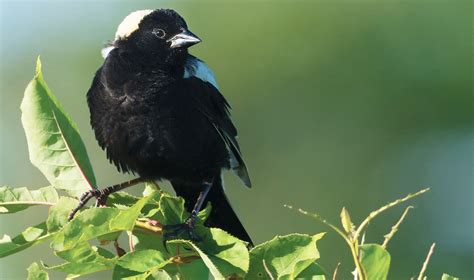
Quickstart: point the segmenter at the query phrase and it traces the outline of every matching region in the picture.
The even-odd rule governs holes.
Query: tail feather
[[[237,216],[232,207],[224,192],[221,177],[215,179],[215,181],[208,195],[209,202],[211,202],[212,208],[211,213],[206,223],[207,226],[220,228],[228,232],[236,237],[249,243],[250,246],[254,246],[252,240]]]
[[[253,243],[249,235],[235,213],[225,194],[221,178],[216,177],[203,205],[206,205],[209,201],[212,206],[211,212],[205,224],[207,226],[220,228],[240,239],[249,243],[249,245],[253,247]],[[193,188],[189,186],[184,186],[173,182],[173,187],[175,190],[177,195],[183,197],[185,200],[185,207],[190,212],[193,208],[199,193],[195,187]]]

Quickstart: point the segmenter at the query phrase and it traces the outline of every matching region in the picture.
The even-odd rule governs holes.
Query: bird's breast
[[[166,178],[181,177],[185,174],[195,174],[191,176],[201,176],[209,170],[214,172],[228,163],[228,152],[215,129],[205,116],[198,110],[188,92],[184,93],[168,91],[164,89],[153,92],[147,88],[142,95],[125,90],[125,94],[117,97],[112,101],[106,99],[91,105],[91,121],[100,144],[107,152],[109,159],[115,163],[120,170],[138,172],[141,176]]]

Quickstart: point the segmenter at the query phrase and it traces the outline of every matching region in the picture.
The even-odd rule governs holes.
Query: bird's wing
[[[230,106],[223,96],[211,81],[207,81],[197,75],[196,76],[192,75],[185,79],[184,80],[192,84],[192,88],[201,89],[192,92],[191,96],[195,99],[195,103],[201,113],[207,117],[219,134],[226,145],[230,156],[230,165],[235,174],[240,178],[247,187],[251,187],[251,183],[246,166],[243,160],[237,140],[237,131],[230,118]],[[199,62],[200,67],[204,66],[209,69],[204,62],[200,61]],[[201,70],[194,73],[204,73]],[[215,82],[214,78],[211,80]],[[197,68],[198,70],[202,68]],[[205,71],[208,73],[213,73]]]

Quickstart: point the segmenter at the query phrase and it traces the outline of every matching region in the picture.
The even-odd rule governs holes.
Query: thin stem
[[[195,260],[200,259],[202,258],[198,255],[190,253],[190,254],[185,255],[175,256],[170,259],[170,263],[171,262],[175,264],[188,264]]]
[[[338,270],[340,266],[340,262],[339,261],[333,273],[332,280],[337,280],[337,276]]]
[[[356,266],[357,275],[361,278],[357,278],[361,280],[366,280],[365,270],[364,270],[359,258],[359,248],[358,240],[356,239],[354,239],[351,243],[350,247],[353,260]]]
[[[378,215],[386,210],[404,202],[422,194],[430,190],[430,188],[425,188],[413,194],[409,194],[403,198],[394,201],[370,213],[368,217],[360,224],[354,236],[355,239],[359,239],[358,238],[360,234],[373,218],[374,218]]]
[[[396,224],[393,226],[392,227],[390,232],[383,237],[385,237],[384,241],[382,245],[383,248],[386,248],[387,244],[398,230],[399,227],[405,218],[409,211],[409,210],[415,208],[412,206],[408,206],[404,211],[403,213]]]
[[[312,217],[316,219],[332,229],[342,237],[346,242],[349,246],[351,246],[351,242],[347,235],[343,232],[337,227],[332,224],[318,214],[309,212],[300,208],[296,210],[302,214]],[[286,205],[283,206],[290,209],[293,209],[293,206],[284,204]]]
[[[433,254],[434,250],[436,244],[434,243],[433,243],[430,248],[426,258],[424,262],[421,270],[418,276],[417,280],[423,280],[423,276],[426,270],[432,254]]]

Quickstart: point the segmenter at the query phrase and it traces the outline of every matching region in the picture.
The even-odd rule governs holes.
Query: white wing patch
[[[207,64],[193,56],[189,55],[187,59],[185,66],[185,69],[184,78],[195,77],[200,79],[211,84],[217,89],[219,89],[218,85],[213,72],[212,71],[207,65]]]

